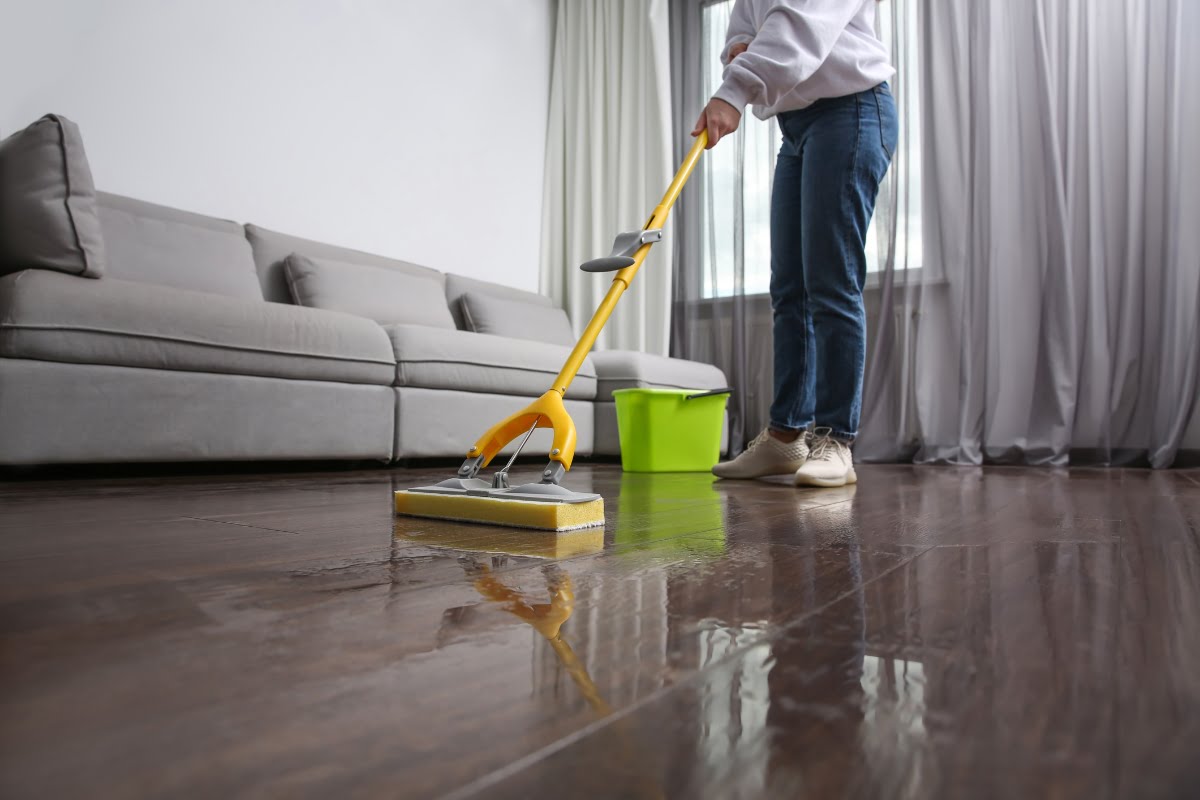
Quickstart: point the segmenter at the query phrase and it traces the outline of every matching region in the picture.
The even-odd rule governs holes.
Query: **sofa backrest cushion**
[[[294,302],[302,306],[349,313],[368,318],[384,325],[405,324],[448,329],[455,329],[455,324],[445,303],[442,283],[439,276],[409,274],[396,270],[292,254],[286,258],[284,271]]]
[[[100,192],[98,196],[100,220],[108,256],[108,273],[119,279],[240,298],[262,299],[255,272],[251,251],[237,223],[129,198]]]
[[[521,302],[536,306],[555,308],[556,304],[548,297],[540,294],[472,278],[451,274],[446,274],[446,295],[449,307],[458,327],[463,330],[469,330],[463,317],[461,299],[467,292]]]
[[[575,339],[568,316],[559,307],[529,303],[522,299],[514,300],[471,291],[464,294],[459,300],[460,311],[467,330],[479,333],[544,342],[568,347],[574,344]]]
[[[426,277],[437,281],[439,286],[443,285],[444,276],[436,270],[381,256],[276,232],[248,223],[245,227],[245,237],[250,243],[263,294],[268,301],[286,303],[293,301],[284,270],[285,260],[293,253],[305,256],[311,259],[323,259],[393,270],[401,273]]]
[[[69,120],[57,115],[47,115],[0,142],[0,275],[33,267],[54,270],[91,278],[99,278],[105,270],[105,247],[96,205],[96,192],[79,129]]]

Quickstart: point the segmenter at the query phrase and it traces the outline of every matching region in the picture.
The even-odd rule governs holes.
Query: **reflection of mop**
[[[502,604],[503,608],[529,624],[547,640],[568,673],[594,710],[602,717],[611,715],[612,709],[602,697],[583,664],[561,634],[560,629],[574,610],[574,594],[570,576],[557,567],[546,567],[547,585],[551,593],[550,604],[531,604],[518,592],[503,584],[484,566],[484,574],[475,579],[475,587],[485,599]]]
[[[528,624],[547,640],[561,663],[590,705],[600,718],[610,716],[613,710],[603,698],[580,659],[561,635],[561,628],[574,611],[574,593],[570,576],[557,565],[548,565],[543,569],[551,601],[547,604],[531,604],[521,593],[502,583],[487,565],[476,562],[468,570],[476,574],[475,588],[485,599],[500,604],[502,608]],[[633,744],[622,720],[618,720],[613,725],[621,745],[626,764],[636,764],[641,761],[641,756]],[[651,769],[639,769],[637,778],[641,792],[647,797],[662,798],[666,796],[651,775]]]

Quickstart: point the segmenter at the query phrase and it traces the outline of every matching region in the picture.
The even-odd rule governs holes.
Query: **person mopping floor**
[[[856,482],[851,447],[858,430],[865,359],[866,323],[862,292],[866,276],[865,239],[880,183],[889,166],[898,136],[895,106],[887,80],[895,73],[874,28],[876,0],[735,0],[723,55],[723,82],[701,114],[691,135],[707,131],[709,148],[738,127],[744,107],[749,103],[760,120],[777,116],[783,139],[776,166],[771,202],[771,293],[774,322],[774,393],[769,425],[739,456],[712,469],[720,478],[743,479],[792,473],[796,485],[834,487]]]

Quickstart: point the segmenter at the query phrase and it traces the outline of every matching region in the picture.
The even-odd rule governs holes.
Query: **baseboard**
[[[1152,468],[1146,450],[1124,449],[1105,450],[1097,448],[1075,448],[1070,450],[1068,467],[1103,467],[1145,469]],[[1200,467],[1200,449],[1178,450],[1171,468],[1193,468]],[[857,463],[887,463],[900,464],[911,463],[919,451],[916,447],[903,449],[895,458],[874,459],[870,458],[856,458]],[[1026,466],[1020,452],[1012,451],[999,458],[985,458],[982,466]],[[945,462],[933,462],[939,466]]]
[[[1175,459],[1171,468],[1200,468],[1200,449],[1177,450]]]

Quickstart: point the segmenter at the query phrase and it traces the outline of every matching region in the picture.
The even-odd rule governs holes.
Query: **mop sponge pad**
[[[397,491],[395,495],[395,510],[397,514],[457,521],[482,523],[502,526],[545,530],[564,531],[600,526],[604,525],[604,506],[602,498],[580,503],[532,501],[515,499],[426,493],[421,492]]]

